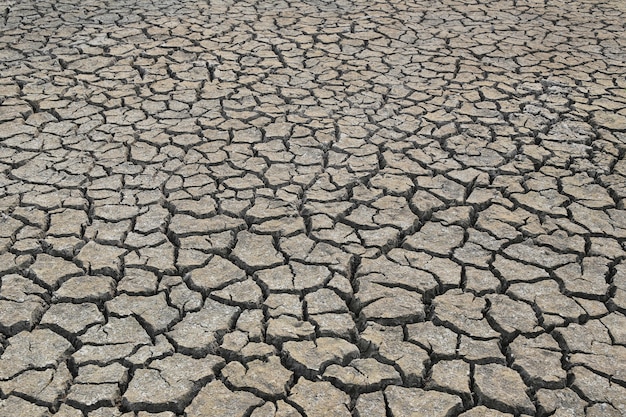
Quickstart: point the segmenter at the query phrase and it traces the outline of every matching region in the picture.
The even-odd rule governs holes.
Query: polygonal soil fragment
[[[238,232],[237,239],[237,243],[232,253],[235,258],[246,268],[250,270],[255,270],[275,267],[283,263],[284,259],[282,255],[274,248],[274,242],[272,236],[268,235],[259,235],[250,233],[246,231]]]
[[[11,394],[34,399],[36,403],[51,406],[60,401],[65,394],[72,380],[72,376],[66,364],[61,362],[56,369],[52,368],[48,368],[43,370],[28,370],[6,381],[0,381],[0,389],[6,396]]]
[[[247,279],[241,282],[235,282],[220,290],[214,291],[211,293],[213,297],[224,303],[239,305],[243,307],[259,307],[263,298],[262,290],[253,279]]]
[[[84,271],[73,263],[65,260],[63,258],[55,257],[45,254],[39,254],[34,264],[30,268],[31,271],[34,278],[43,285],[51,289],[56,289],[61,283],[74,276],[85,274]]]
[[[118,247],[107,245],[102,245],[93,241],[89,241],[80,251],[76,257],[77,262],[91,274],[101,274],[116,277],[120,275],[122,264],[121,258],[127,251]]]
[[[245,272],[226,259],[216,254],[205,267],[193,270],[190,274],[189,282],[192,288],[202,291],[207,292],[215,289],[219,289],[231,283],[244,280],[246,276]]]
[[[429,359],[427,351],[415,344],[404,341],[404,335],[401,327],[394,327],[382,326],[376,323],[370,323],[360,336],[359,346],[364,350],[374,352],[387,363],[393,363],[400,372],[405,383],[412,384],[420,383],[424,376]]]
[[[470,293],[464,293],[460,290],[450,290],[444,294],[436,297],[432,302],[434,313],[434,320],[445,326],[449,326],[456,330],[477,338],[495,338],[500,335],[490,327],[487,321],[484,317],[484,312],[486,308],[486,301],[482,298],[478,298]]]
[[[250,393],[241,391],[231,392],[221,381],[212,381],[200,390],[189,406],[185,408],[185,416],[190,417],[218,416],[229,417],[242,417],[247,416],[251,409],[262,404],[262,400]]]
[[[313,338],[315,334],[315,330],[313,325],[307,321],[301,321],[294,317],[283,315],[279,316],[281,317],[269,319],[267,324],[266,337],[268,343],[281,343],[290,340],[309,340]]]
[[[389,386],[384,390],[385,397],[392,416],[396,417],[429,415],[435,417],[445,417],[462,410],[462,402],[460,398],[454,395],[435,391],[427,391],[417,388],[407,388],[396,386]]]
[[[222,375],[229,384],[235,387],[251,390],[259,396],[266,398],[284,397],[286,394],[292,379],[293,373],[282,366],[278,357],[274,356],[270,356],[267,360],[255,360],[244,365],[238,362],[231,362],[222,369]]]
[[[347,391],[355,391],[359,392],[376,390],[390,384],[401,384],[402,380],[399,373],[395,370],[393,366],[381,363],[371,358],[365,359],[354,359],[349,365],[344,367],[334,364],[327,367],[323,375],[324,379],[328,379],[336,385]]]
[[[31,332],[22,332],[8,339],[8,345],[4,350],[0,358],[0,380],[6,380],[11,378],[21,372],[32,369],[42,369],[48,367],[56,367],[67,354],[71,352],[73,348],[69,341],[48,329],[36,329]]]
[[[358,357],[359,351],[356,346],[342,339],[325,337],[321,337],[313,341],[288,341],[283,344],[283,350],[288,356],[287,362],[291,368],[300,373],[312,376],[322,374],[329,364],[347,364],[351,360]]]
[[[383,392],[377,391],[370,393],[366,393],[359,395],[355,405],[356,417],[373,417],[378,416],[382,417],[386,415],[386,407]]]
[[[76,408],[84,408],[88,409],[104,407],[112,407],[120,400],[120,390],[117,384],[74,384],[71,387],[67,395],[66,403],[69,405]]]
[[[514,413],[520,411],[527,414],[535,414],[535,407],[526,392],[527,388],[518,373],[511,369],[498,364],[487,364],[485,365],[476,365],[474,377],[475,381],[475,389],[482,402],[493,408],[501,411]]]
[[[46,325],[51,328],[58,329],[62,334],[76,335],[82,332],[88,327],[97,323],[104,323],[106,320],[95,304],[89,303],[76,304],[68,303],[59,303],[51,306],[43,316],[40,322],[41,325]]]
[[[296,404],[305,412],[308,417],[350,417],[351,414],[348,408],[350,403],[350,398],[348,395],[334,387],[328,382],[312,382],[300,377],[297,384],[291,390],[289,401]]]
[[[199,386],[213,378],[215,369],[224,363],[220,357],[210,355],[201,359],[194,359],[178,353],[168,357],[151,362],[147,369],[137,369],[122,399],[124,406],[132,410],[147,410],[155,412],[169,410],[180,413],[188,405]]]
[[[189,354],[196,357],[202,356],[214,350],[217,346],[219,337],[233,326],[236,316],[239,312],[239,308],[225,305],[209,299],[207,299],[202,309],[197,312],[189,313],[168,332],[167,335],[182,353]]]
[[[179,314],[178,310],[168,305],[164,293],[162,292],[153,296],[134,296],[122,294],[105,303],[105,307],[108,313],[113,315],[122,317],[129,316],[139,317],[146,326],[148,331],[152,334],[160,333],[166,330],[179,318]]]
[[[553,338],[546,334],[543,334],[533,339],[521,336],[515,339],[509,346],[510,354],[513,359],[513,368],[519,371],[522,376],[529,378],[533,385],[550,388],[564,388],[566,381],[566,372],[562,367],[562,353],[558,344]]]
[[[47,407],[40,406],[27,401],[19,397],[14,396],[10,396],[5,399],[0,400],[0,415],[13,416],[43,417],[49,416],[49,411]]]
[[[437,222],[428,222],[418,232],[411,236],[407,237],[403,246],[408,249],[425,251],[441,255],[448,255],[452,250],[463,242],[464,236],[463,228],[456,226],[445,226]]]
[[[115,292],[115,281],[112,277],[96,275],[98,276],[79,276],[71,278],[64,282],[53,294],[54,299],[64,302],[72,302],[76,303],[85,302],[96,302],[111,299]]]
[[[461,396],[463,398],[468,398],[471,396],[470,377],[470,365],[462,360],[443,360],[433,365],[430,379],[425,386],[431,389],[435,389]]]

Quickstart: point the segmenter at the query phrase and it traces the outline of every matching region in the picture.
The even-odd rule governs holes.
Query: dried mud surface
[[[622,1],[526,1],[380,0],[374,1],[0,0],[0,416],[115,417],[316,417],[501,416],[626,417],[626,7]]]

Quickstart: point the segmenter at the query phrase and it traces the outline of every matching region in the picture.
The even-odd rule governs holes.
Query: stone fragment
[[[13,335],[23,330],[30,330],[39,320],[44,313],[45,309],[45,301],[36,295],[23,293],[12,295],[6,288],[11,287],[15,280],[5,277],[3,281],[2,291],[0,291],[0,296],[10,298],[0,300],[0,331],[7,335]]]
[[[595,343],[589,353],[577,353],[571,354],[570,363],[574,365],[582,365],[602,375],[608,375],[611,379],[617,383],[621,383],[626,382],[626,367],[625,363],[626,357],[626,347],[617,345],[615,346],[605,344]]]
[[[106,204],[101,206],[96,206],[94,209],[94,216],[111,222],[117,222],[122,220],[131,219],[138,215],[139,211],[139,208],[135,206]]]
[[[144,344],[137,349],[135,349],[131,355],[124,357],[124,360],[129,363],[136,366],[141,366],[150,360],[162,358],[173,354],[175,350],[168,340],[163,334],[155,336],[153,344]]]
[[[382,326],[376,323],[370,323],[367,327],[360,335],[359,346],[364,350],[374,352],[386,363],[393,363],[400,373],[404,382],[408,384],[416,384],[421,383],[426,372],[426,367],[430,360],[427,351],[415,344],[404,341],[404,335],[401,327],[394,327]]]
[[[199,292],[193,291],[183,282],[181,280],[181,283],[169,288],[169,295],[170,303],[181,312],[194,312],[200,310],[203,304],[203,300],[202,296]]]
[[[567,206],[574,221],[588,229],[591,233],[600,234],[604,237],[622,238],[626,237],[626,224],[622,212],[611,209],[606,210],[606,212],[601,210],[591,209],[575,202]],[[573,260],[569,262],[575,262]]]
[[[315,325],[317,335],[324,337],[337,337],[350,340],[357,334],[357,326],[352,314],[346,313],[327,313],[323,314],[309,315],[309,321]]]
[[[595,344],[601,343],[609,345],[612,344],[611,338],[608,329],[604,326],[600,320],[591,320],[584,324],[570,323],[567,327],[557,328],[554,331],[554,335],[557,339],[562,341],[565,348],[571,352],[591,352]]]
[[[169,211],[166,209],[157,205],[150,205],[147,211],[141,213],[135,220],[134,230],[144,234],[156,232],[158,231],[163,232],[165,228],[166,223],[169,218]]]
[[[283,400],[276,401],[276,405],[270,402],[265,403],[264,405],[254,410],[250,417],[303,417],[294,407],[287,403]]]
[[[242,311],[236,323],[236,328],[241,331],[247,333],[248,339],[252,341],[261,341],[264,329],[264,318],[263,311],[259,309],[250,309]]]
[[[586,411],[586,417],[621,417],[623,414],[619,409],[610,404],[606,403],[597,403],[588,407]]]
[[[82,210],[66,209],[59,212],[52,213],[50,217],[50,227],[47,235],[60,237],[63,236],[74,236],[79,238],[82,237],[83,228],[90,222],[86,212]]]
[[[603,325],[607,328],[612,339],[613,343],[626,346],[626,316],[618,312],[613,312],[600,319]]]
[[[433,177],[429,176],[417,176],[417,186],[425,188],[437,197],[445,201],[461,203],[465,200],[465,196],[466,192],[465,187],[441,175],[437,175]]]
[[[299,291],[315,289],[324,284],[331,278],[331,272],[328,267],[321,265],[309,265],[297,262],[290,262],[290,266],[294,273],[293,280],[293,288]]]
[[[78,337],[82,344],[97,345],[112,345],[133,344],[138,345],[144,343],[148,343],[152,342],[145,330],[134,317],[126,317],[122,318],[110,317],[106,324],[96,325],[91,327],[83,334]]]
[[[259,407],[255,409],[254,410],[250,416],[253,417],[274,417],[276,414],[276,407],[273,403],[269,402],[266,402],[266,403]]]
[[[615,383],[610,382],[610,380],[582,366],[574,366],[571,370],[574,380],[571,389],[580,394],[581,396],[589,401],[597,403],[609,403],[623,415],[626,411],[626,388]]]
[[[556,215],[566,216],[567,212],[565,208],[561,207],[563,203],[567,202],[569,199],[559,193],[555,190],[543,190],[540,192],[534,191],[530,191],[526,193],[514,193],[511,195],[511,199],[525,208],[531,211],[546,213]]]
[[[181,238],[186,236],[199,235],[203,235],[234,230],[234,231],[244,229],[245,223],[243,220],[220,214],[206,218],[198,218],[185,214],[175,214],[172,218],[169,225],[169,230],[177,236]]]
[[[124,258],[124,264],[129,267],[134,268],[143,268],[168,274],[172,274],[176,273],[175,258],[175,248],[171,242],[167,241],[156,247],[143,247],[127,254]]]
[[[388,325],[394,325],[406,323],[410,323],[423,320],[425,316],[423,298],[421,294],[398,287],[388,287],[372,282],[379,277],[359,278],[359,289],[355,294],[355,299],[356,305],[360,310],[360,315],[363,321],[374,321]],[[380,277],[380,281],[385,281],[384,277]]]
[[[135,343],[130,342],[118,344],[102,345],[84,345],[72,355],[72,360],[76,366],[81,366],[92,364],[108,364],[115,361],[120,361],[125,359],[131,357],[137,348],[147,346],[149,342],[143,341],[145,342]]]
[[[83,413],[79,410],[68,405],[64,403],[60,405],[59,410],[53,415],[56,417],[84,417]]]
[[[492,293],[500,291],[501,287],[501,282],[491,271],[479,269],[471,267],[466,267],[465,272],[466,279],[465,286],[466,291],[472,292],[478,295],[483,295],[487,293]]]
[[[123,277],[119,282],[117,286],[117,291],[135,295],[149,295],[155,293],[157,288],[158,278],[155,273],[147,270],[134,268],[125,268]]]
[[[512,284],[507,291],[510,296],[515,298],[536,304],[541,313],[544,322],[544,326],[562,326],[567,322],[580,320],[586,312],[575,300],[561,294],[557,282],[550,280],[543,280],[532,284],[524,283]]]

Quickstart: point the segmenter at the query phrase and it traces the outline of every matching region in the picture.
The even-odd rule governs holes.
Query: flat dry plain
[[[117,417],[502,417],[507,416],[626,417],[626,1],[283,0],[0,0],[0,417]]]

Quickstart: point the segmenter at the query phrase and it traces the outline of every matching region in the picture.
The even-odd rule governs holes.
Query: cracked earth
[[[626,417],[626,4],[622,1],[304,0],[300,1],[138,0],[1,0],[0,15],[0,416],[75,417],[316,417],[503,416]]]

